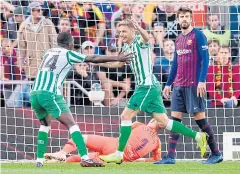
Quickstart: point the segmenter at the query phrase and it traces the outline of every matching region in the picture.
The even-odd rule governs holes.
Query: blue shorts
[[[171,111],[181,112],[186,113],[193,113],[193,114],[201,112],[205,112],[205,103],[206,105],[205,98],[203,97],[197,97],[197,87],[195,86],[193,87],[174,87],[173,90],[171,102]]]

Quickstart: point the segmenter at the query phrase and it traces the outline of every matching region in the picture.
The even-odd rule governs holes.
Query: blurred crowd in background
[[[136,0],[125,3],[112,3],[108,1],[97,2],[95,3],[71,1],[45,1],[41,0],[35,1],[28,0],[24,1],[17,0],[11,1],[0,1],[1,9],[0,37],[1,43],[1,48],[0,81],[12,81],[16,80],[29,81],[34,81],[39,66],[42,60],[42,56],[45,51],[56,46],[56,37],[59,32],[67,32],[71,33],[74,39],[74,47],[75,51],[88,55],[98,54],[103,55],[117,55],[122,48],[123,44],[118,32],[118,23],[123,20],[129,18],[133,18],[145,29],[149,32],[153,60],[153,72],[164,87],[168,77],[174,55],[175,47],[175,39],[181,32],[178,25],[175,12],[180,6],[173,3],[165,4],[159,0],[159,4],[153,3],[142,3]],[[210,58],[209,72],[207,78],[207,103],[208,107],[237,107],[240,103],[240,65],[239,61],[240,15],[240,6],[208,6],[204,4],[198,4],[196,5],[190,5],[193,10],[193,25],[201,30],[207,36]],[[73,70],[68,75],[67,80],[74,80],[89,92],[93,84],[99,83],[105,92],[104,106],[125,106],[135,87],[134,78],[128,64],[121,68],[106,68],[91,64],[86,63],[82,63],[74,66]],[[27,84],[1,84],[1,105],[12,107],[30,107],[29,100],[31,85]],[[92,105],[87,96],[79,89],[72,85],[71,88],[71,105]],[[170,105],[170,100],[164,100],[166,106]],[[181,5],[189,6],[190,2]]]

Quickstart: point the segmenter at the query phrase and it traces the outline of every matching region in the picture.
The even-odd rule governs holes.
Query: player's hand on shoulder
[[[170,95],[171,87],[169,86],[165,86],[163,92],[163,94],[164,98],[168,99]]]

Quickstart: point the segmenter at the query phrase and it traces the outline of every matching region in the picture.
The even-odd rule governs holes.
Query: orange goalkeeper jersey
[[[152,158],[148,158],[144,160],[147,161],[153,161],[160,160],[161,156],[161,143],[156,131],[146,125],[142,123],[136,122],[138,123],[134,123],[132,128],[132,132],[129,139],[125,149],[124,152],[124,161],[134,161],[138,159],[143,157],[151,152],[152,152]]]

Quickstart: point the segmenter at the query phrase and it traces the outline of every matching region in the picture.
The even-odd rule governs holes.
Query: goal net
[[[214,130],[220,150],[227,149],[222,153],[231,153],[230,159],[239,159],[239,148],[235,148],[240,144],[239,136],[240,128],[240,76],[239,72],[240,4],[238,0],[180,0],[144,1],[140,0],[122,1],[108,1],[104,0],[98,1],[55,1],[57,0],[48,1],[38,0],[30,11],[29,7],[30,1],[18,1],[12,0],[8,5],[1,3],[1,70],[0,74],[1,96],[1,161],[18,160],[32,160],[36,158],[36,139],[40,124],[32,110],[29,101],[31,86],[36,76],[36,71],[39,67],[44,51],[53,47],[56,34],[65,31],[70,32],[74,39],[74,50],[88,55],[94,54],[101,55],[117,55],[122,46],[122,39],[119,35],[118,24],[122,19],[133,18],[143,28],[148,31],[153,60],[153,71],[156,77],[164,86],[168,77],[174,50],[174,45],[176,38],[181,32],[177,22],[176,11],[180,6],[189,7],[193,12],[193,26],[203,31],[208,40],[210,56],[210,66],[216,66],[218,71],[209,72],[208,76],[214,79],[207,84],[206,113],[208,119]],[[135,89],[135,80],[128,65],[118,68],[110,68],[100,67],[94,64],[81,63],[74,66],[63,85],[62,92],[83,134],[94,134],[115,137],[119,137],[120,119],[121,113]],[[56,152],[68,141],[69,134],[66,128],[56,121],[52,120],[47,152]],[[201,159],[199,150],[195,148],[196,144],[192,139],[180,136],[177,147],[177,159],[196,160]],[[167,153],[167,147],[169,131],[159,130],[159,135],[162,145],[162,157]],[[195,130],[200,131],[191,114],[185,114],[182,121],[187,126]],[[219,60],[221,48],[229,57],[229,63],[226,73]],[[92,102],[88,99],[89,91],[104,91],[105,97]],[[146,123],[150,122],[151,116],[141,111],[134,120]],[[225,96],[236,96],[235,99],[223,105],[221,100]],[[171,101],[164,99],[164,103],[168,109],[170,116],[170,107]],[[31,20],[33,15],[39,17],[40,21]],[[22,21],[26,25],[24,31],[20,25]],[[233,147],[234,151],[229,151],[227,147]],[[41,8],[36,3],[41,3]],[[215,87],[220,85],[220,89]]]

